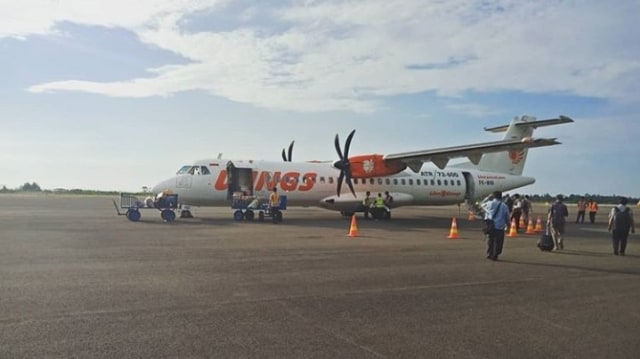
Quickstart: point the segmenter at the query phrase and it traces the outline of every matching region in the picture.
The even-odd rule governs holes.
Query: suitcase
[[[542,251],[552,251],[554,247],[554,243],[551,233],[550,235],[549,224],[547,224],[545,232],[542,234],[537,244],[538,248]]]

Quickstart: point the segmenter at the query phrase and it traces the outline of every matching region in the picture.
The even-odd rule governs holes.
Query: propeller
[[[338,134],[336,134],[334,144],[338,155],[340,159],[334,163],[334,167],[340,170],[340,173],[337,182],[337,196],[339,197],[341,193],[342,182],[345,181],[350,190],[352,194],[356,197],[355,191],[351,179],[352,178],[351,171],[351,165],[349,161],[349,152],[350,146],[355,130],[355,129],[350,132],[345,142],[344,150],[344,154],[340,147],[339,138]]]
[[[292,162],[292,154],[293,148],[295,141],[292,141],[289,146],[288,151],[288,157],[283,147],[282,152],[281,154],[284,161],[285,162]]]

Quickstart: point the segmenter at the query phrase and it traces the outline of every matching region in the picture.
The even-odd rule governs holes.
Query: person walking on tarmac
[[[551,225],[551,232],[554,242],[554,250],[564,250],[564,242],[565,227],[566,217],[568,217],[568,211],[567,206],[563,203],[564,197],[558,193],[556,201],[552,205],[549,211],[548,216],[547,223]]]
[[[598,209],[598,205],[594,198],[589,201],[588,207],[590,223],[593,224],[595,223],[595,220]]]
[[[507,205],[502,200],[502,193],[499,191],[495,191],[492,196],[488,196],[483,202],[483,209],[485,209],[485,220],[487,227],[488,225],[487,232],[488,237],[487,244],[487,256],[486,258],[494,261],[498,260],[498,257],[502,252],[504,241],[504,232],[508,225],[509,217],[509,210]]]
[[[368,190],[366,193],[366,195],[362,202],[362,208],[364,215],[364,219],[369,219],[370,208],[371,208],[372,203],[372,199]]]
[[[635,228],[632,210],[627,205],[629,200],[625,197],[621,197],[618,205],[613,208],[612,209],[609,215],[609,224],[608,229],[612,234],[612,238],[614,255],[620,255],[624,257],[629,233],[635,233]]]
[[[578,211],[575,223],[577,224],[580,223],[584,223],[585,215],[587,206],[587,202],[584,197],[583,198],[582,196],[577,204],[577,209]]]
[[[390,217],[390,212],[393,201],[393,198],[388,191],[385,191],[385,196],[384,201],[385,209],[388,215],[387,216],[389,219]]]
[[[513,204],[511,213],[510,218],[511,223],[515,223],[516,232],[520,232],[520,219],[522,215],[522,201],[519,194],[514,194],[513,197]]]
[[[526,225],[529,222],[530,214],[532,210],[531,205],[531,201],[529,195],[525,195],[522,199],[522,216]]]

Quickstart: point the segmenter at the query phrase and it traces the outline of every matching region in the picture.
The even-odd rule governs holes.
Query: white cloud
[[[0,2],[0,14],[20,8],[15,18],[0,15],[0,36],[20,36],[51,31],[57,21],[128,28],[138,34],[141,41],[181,55],[193,63],[152,70],[149,77],[108,83],[68,80],[34,85],[29,90],[35,92],[70,90],[124,97],[167,96],[180,91],[201,90],[236,101],[263,107],[304,111],[341,110],[364,112],[375,110],[381,97],[430,91],[446,96],[456,96],[470,90],[481,92],[499,91],[558,92],[623,101],[637,102],[640,51],[633,31],[640,5],[636,0],[617,1],[615,6],[594,0],[580,1],[537,0],[524,3],[512,0],[488,2],[477,0],[426,1],[420,0],[320,1],[295,2],[258,14],[256,8],[250,7],[237,13],[242,24],[230,31],[189,33],[179,25],[184,17],[201,11],[219,8],[223,2],[214,0],[112,1],[102,7],[89,5],[84,1],[32,1],[23,7]],[[256,17],[278,25],[269,31],[249,25]]]
[[[491,107],[482,104],[474,103],[470,103],[450,102],[445,105],[448,109],[453,111],[475,117],[487,117],[493,115],[497,115],[502,113],[501,111]]]
[[[155,21],[173,17],[180,17],[186,14],[216,6],[228,2],[228,0],[138,0],[134,1],[124,0],[99,1],[91,0],[0,0],[0,37],[23,37],[34,34],[47,34],[53,32],[56,23],[66,21],[80,24],[137,29],[143,26],[153,26]]]

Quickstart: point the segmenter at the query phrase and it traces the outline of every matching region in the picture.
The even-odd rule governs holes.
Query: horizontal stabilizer
[[[534,129],[541,127],[561,124],[574,122],[570,117],[560,115],[559,118],[536,121],[524,122],[519,122],[515,123],[515,127],[530,127]],[[484,128],[485,131],[497,133],[507,131],[509,125],[503,125],[499,126],[490,128]]]
[[[542,138],[534,139],[530,138],[504,140],[481,143],[428,150],[401,153],[385,155],[383,159],[401,161],[407,163],[414,172],[418,172],[421,166],[417,164],[421,162],[432,162],[439,168],[444,168],[448,163],[450,159],[462,157],[467,157],[478,163],[483,154],[505,151],[521,150],[527,148],[549,146],[559,144],[555,138]]]

